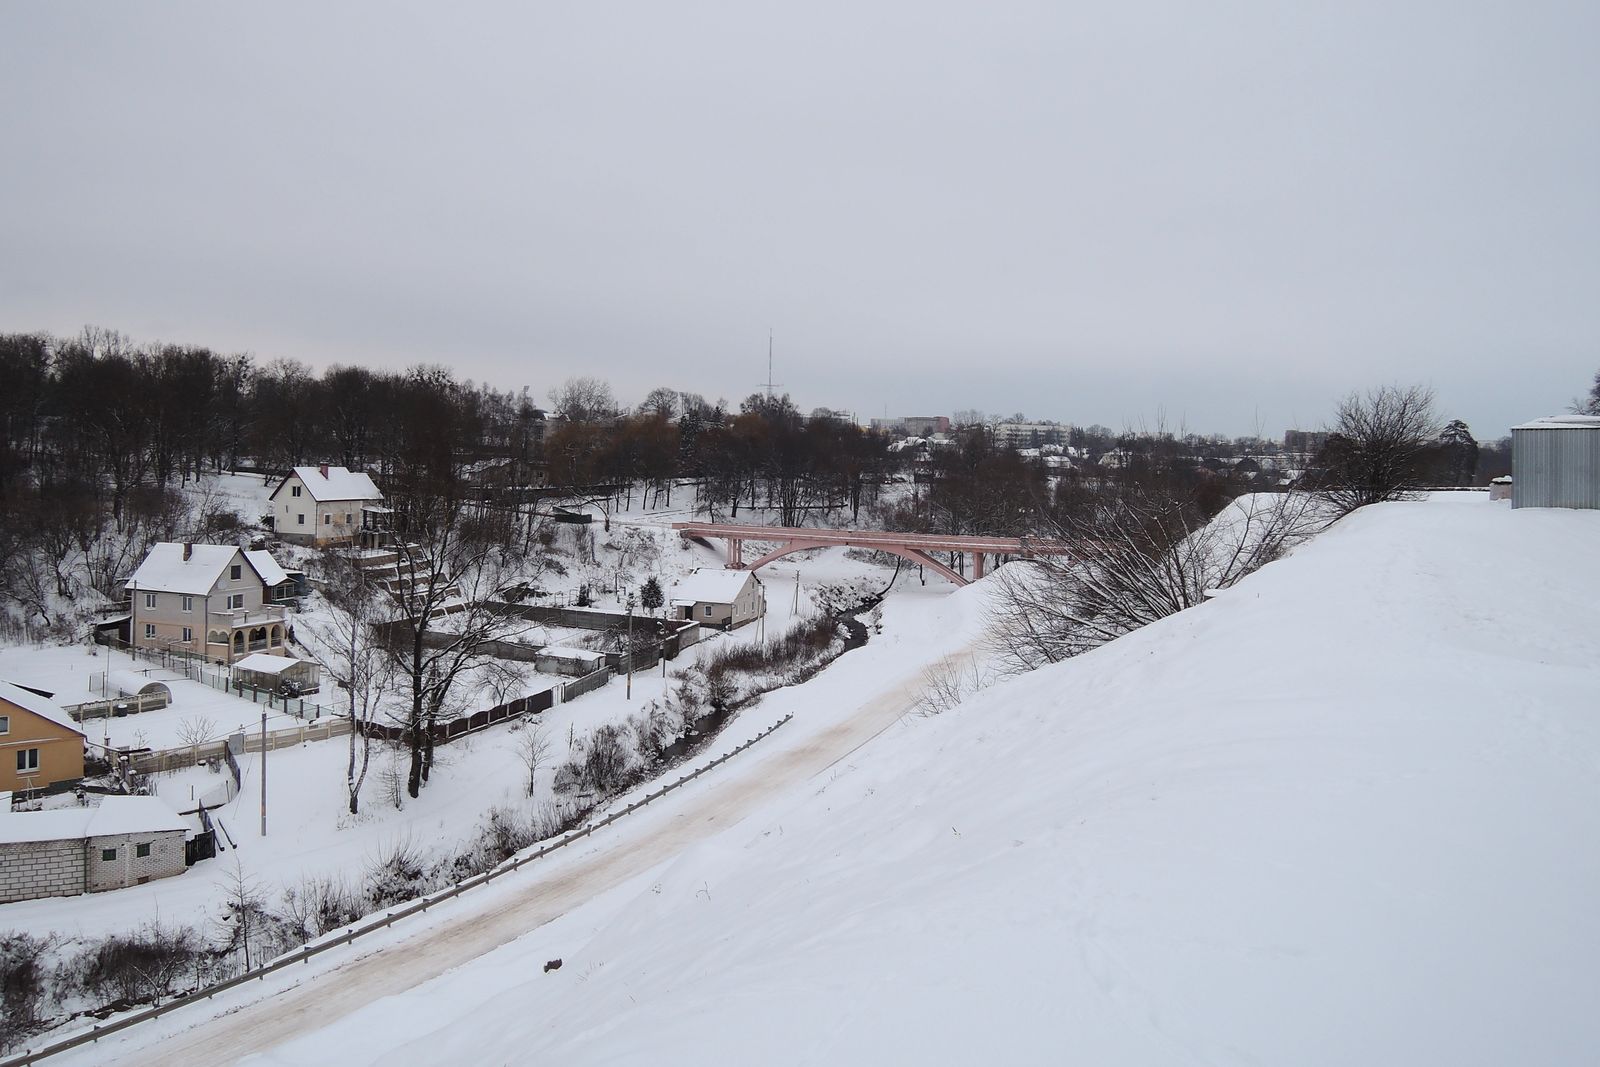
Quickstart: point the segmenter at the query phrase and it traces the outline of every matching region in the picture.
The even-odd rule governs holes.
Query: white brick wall
[[[17,843],[0,845],[0,903],[52,896],[75,895],[84,892],[84,853],[82,840]]]
[[[136,885],[144,881],[181,874],[185,869],[185,835],[181,830],[157,833],[90,838],[88,842],[88,887],[90,891],[100,891]],[[150,844],[150,856],[138,857],[136,846],[142,843]],[[115,850],[116,858],[110,861],[102,859],[103,850]]]

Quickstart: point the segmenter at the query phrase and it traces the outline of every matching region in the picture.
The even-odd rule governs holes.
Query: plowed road
[[[536,863],[504,878],[518,888],[499,906],[457,916],[405,920],[420,925],[413,936],[322,971],[296,985],[208,1021],[204,1003],[127,1031],[127,1035],[66,1054],[61,1062],[107,1062],[154,1067],[206,1067],[258,1053],[325,1026],[385,996],[411,989],[507,944],[602,893],[633,878],[746,817],[763,804],[835,764],[912,710],[925,687],[921,669],[878,692],[847,718],[794,746],[794,729],[805,729],[803,712],[785,730],[705,776],[708,789],[670,795],[650,807],[664,809],[672,821],[650,828],[623,820],[587,839],[595,849],[581,860],[542,876]],[[191,1029],[159,1040],[157,1031],[184,1024]]]

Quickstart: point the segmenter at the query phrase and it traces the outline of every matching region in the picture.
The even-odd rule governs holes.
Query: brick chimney
[[[325,479],[327,479],[329,474],[329,466],[325,463],[319,465],[319,474]]]
[[[184,562],[188,562],[192,558],[193,542],[185,542],[183,545],[183,549],[182,558]]]

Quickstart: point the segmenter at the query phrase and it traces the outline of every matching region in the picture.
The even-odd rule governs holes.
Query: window
[[[353,525],[353,514],[349,513],[346,513],[344,519],[345,525]]]
[[[29,749],[21,749],[16,752],[16,768],[17,772],[36,771],[39,766],[39,749],[34,747]]]
[[[300,497],[302,494],[302,487],[299,485],[294,485],[291,490],[291,495],[296,498]]]
[[[181,609],[185,612],[192,612],[193,608],[193,599],[192,595],[183,595],[181,599]]]
[[[324,525],[331,525],[332,515],[328,513],[324,513]]]
[[[0,716],[0,735],[9,734],[9,716]]]
[[[181,640],[185,643],[190,643],[193,639],[193,632],[191,627],[186,626],[182,628],[182,635]]]
[[[101,857],[103,862],[114,862],[117,857],[117,849],[113,848],[101,849]]]
[[[156,638],[156,629],[154,623],[146,623],[144,627],[144,636],[147,640]]]
[[[227,607],[231,610],[243,609],[245,597],[243,593],[229,595],[227,602]]]
[[[147,842],[135,844],[136,858],[146,858],[150,856],[151,848],[151,844]]]
[[[152,609],[157,607],[157,594],[153,593],[147,592],[144,598],[145,607]]]
[[[242,576],[242,564],[233,564],[230,569],[230,580],[240,580]]]
[[[305,525],[305,517],[304,513],[297,513],[297,525]]]
[[[710,617],[713,613],[713,609],[711,605],[707,605],[704,609],[704,613],[706,617]]]

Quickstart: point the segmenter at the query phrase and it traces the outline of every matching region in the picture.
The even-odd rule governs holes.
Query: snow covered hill
[[[644,1063],[1547,1064],[1591,1062],[1600,1044],[1600,909],[1600,513],[1517,510],[1463,495],[1364,510],[1210,602],[1066,663],[992,687],[942,717],[907,719],[831,770],[643,877],[435,981],[376,1002],[255,1060],[274,1063]]]

